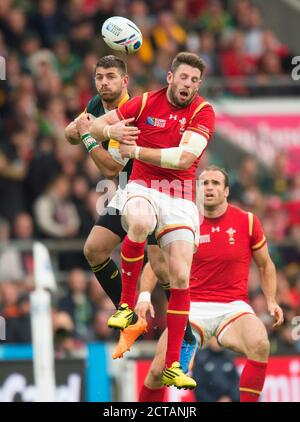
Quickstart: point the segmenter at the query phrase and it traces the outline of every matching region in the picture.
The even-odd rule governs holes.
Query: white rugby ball
[[[104,22],[101,30],[103,39],[107,45],[111,48],[115,50],[120,51],[126,54],[132,54],[138,51],[141,46],[143,41],[141,32],[137,26],[130,20],[126,18],[118,16],[113,16],[115,17],[111,17]]]

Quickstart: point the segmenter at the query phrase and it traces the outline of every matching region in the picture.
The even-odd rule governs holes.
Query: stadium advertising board
[[[216,104],[217,114],[217,118],[216,131],[224,138],[228,140],[246,152],[254,154],[267,164],[271,165],[277,153],[282,150],[291,151],[291,159],[289,171],[292,175],[296,168],[299,169],[300,147],[300,116],[299,107],[291,100],[270,101],[268,100],[261,101],[257,100],[237,101],[232,100],[225,104]]]
[[[36,400],[36,388],[33,379],[33,366],[31,360],[21,360],[17,361],[0,361],[0,402],[31,402]],[[56,382],[55,399],[59,402],[74,402],[85,401],[85,360],[81,359],[65,359],[55,361],[56,375]]]
[[[300,356],[294,356],[278,357],[272,356],[269,361],[265,385],[261,401],[266,402],[300,402]],[[133,400],[137,400],[139,392],[151,363],[150,361],[146,360],[136,361],[135,374],[136,379],[135,388],[135,396]],[[166,401],[175,402],[190,402],[195,400],[193,393],[190,391],[181,390],[181,391],[171,388],[170,387],[167,391]],[[235,362],[239,371],[241,371],[245,363],[245,359],[236,359]]]

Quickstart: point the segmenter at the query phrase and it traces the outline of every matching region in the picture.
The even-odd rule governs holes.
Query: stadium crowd
[[[239,96],[268,95],[278,94],[275,87],[270,88],[267,82],[288,73],[291,53],[264,24],[260,11],[247,0],[236,0],[233,13],[229,13],[227,1],[211,0],[155,0],[148,2],[141,0],[72,0],[61,2],[54,0],[41,0],[37,2],[26,0],[0,0],[0,56],[5,56],[7,80],[0,84],[0,240],[2,247],[0,253],[0,309],[7,322],[7,342],[26,343],[31,340],[29,292],[33,289],[33,259],[30,251],[20,252],[9,240],[53,239],[58,242],[86,238],[102,206],[96,187],[100,179],[99,172],[83,147],[69,145],[64,138],[64,127],[81,112],[94,94],[93,67],[99,56],[112,53],[100,39],[101,24],[112,15],[128,16],[142,29],[144,40],[142,48],[137,54],[126,58],[130,80],[130,94],[134,95],[163,86],[171,58],[179,51],[187,49],[202,56],[207,64],[206,77],[251,77],[256,81],[255,89],[229,78],[222,91],[223,95]],[[255,271],[250,272],[249,289],[251,304],[259,317],[264,321],[270,335],[272,353],[284,354],[300,351],[300,345],[292,337],[292,318],[300,313],[300,167],[291,170],[288,152],[279,152],[271,170],[261,172],[258,158],[246,155],[240,164],[228,169],[231,179],[230,201],[258,215],[262,221],[272,257],[278,269],[278,302],[285,310],[285,325],[272,333],[272,321],[268,313]],[[94,277],[88,271],[83,256],[70,253],[60,258],[61,267],[67,274],[67,280],[59,280],[60,290],[54,299],[53,316],[57,357],[79,350],[84,342],[94,340],[114,340],[114,334],[106,325],[107,318],[114,310]],[[165,301],[162,291],[158,287],[153,294],[157,315],[144,339],[157,339],[164,327]],[[222,156],[213,156],[208,152],[202,160],[201,166],[211,162],[222,164]]]

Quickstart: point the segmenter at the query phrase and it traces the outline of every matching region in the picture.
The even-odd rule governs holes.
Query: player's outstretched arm
[[[208,144],[208,140],[204,136],[188,130],[184,134],[178,147],[159,149],[147,148],[136,146],[128,145],[121,141],[122,143],[120,150],[122,157],[134,158],[163,168],[181,170],[190,168],[194,162],[203,152]]]
[[[276,297],[277,284],[276,277],[276,271],[275,266],[269,254],[268,250],[267,245],[265,245],[258,250],[253,252],[253,258],[259,270],[260,274],[261,285],[267,304],[269,313],[275,318],[275,323],[273,327],[281,325],[284,321],[283,312],[279,305],[277,304]]]

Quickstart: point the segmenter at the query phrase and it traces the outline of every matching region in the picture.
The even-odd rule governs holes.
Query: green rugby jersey
[[[105,114],[104,106],[103,106],[100,95],[98,94],[97,94],[89,101],[85,110],[85,112],[87,112],[91,114],[97,118]],[[126,172],[127,174],[127,179],[128,181],[132,170],[132,160],[129,160],[128,162],[122,170],[122,172]],[[128,94],[126,94],[121,100],[117,107],[119,107],[126,102],[130,98]],[[109,144],[111,140],[108,140],[101,143],[104,149],[108,150]]]

